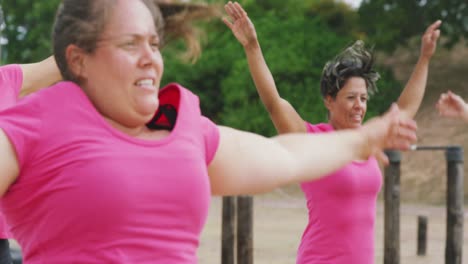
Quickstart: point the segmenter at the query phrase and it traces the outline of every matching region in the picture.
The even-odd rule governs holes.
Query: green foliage
[[[366,118],[367,119],[374,116],[382,114],[389,109],[392,103],[396,102],[404,87],[404,85],[395,80],[393,73],[387,68],[377,67],[376,68],[380,75],[381,75],[381,79],[377,83],[378,91],[375,95],[371,96],[368,102]]]
[[[397,45],[406,43],[411,37],[421,35],[426,27],[438,19],[443,20],[442,30],[443,34],[447,39],[446,45],[449,47],[458,42],[460,39],[468,37],[468,3],[464,0],[449,0],[451,1],[440,0],[364,0],[358,12],[360,19],[360,26],[381,50],[393,51]]]
[[[269,12],[259,15],[254,15],[248,10],[255,25],[257,32],[266,60],[275,79],[277,87],[281,95],[293,105],[304,119],[312,123],[321,122],[326,122],[326,112],[319,90],[319,85],[322,68],[326,61],[332,58],[346,46],[355,40],[348,35],[340,34],[330,30],[320,16],[294,16],[285,20],[273,12]],[[230,31],[223,24],[219,23],[207,29],[210,33],[201,58],[196,65],[187,65],[175,60],[175,50],[166,50],[166,70],[164,82],[175,81],[179,82],[191,89],[201,97],[202,110],[205,114],[219,123],[269,136],[276,134],[275,130],[270,119],[259,98],[250,75],[246,59],[242,48]],[[382,74],[383,78],[378,83],[380,93],[370,100],[368,116],[373,116],[386,110],[390,104],[399,94],[401,85],[395,82],[389,72],[384,70]]]
[[[16,63],[37,61],[51,55],[51,31],[56,9],[61,0],[36,1],[20,0],[2,0],[1,4],[5,17],[6,27],[1,34],[8,39],[8,44],[4,47],[2,56],[6,63]]]
[[[309,4],[307,10],[307,15],[313,17],[320,17],[320,19],[326,23],[328,27],[334,31],[339,34],[350,35],[354,37],[362,38],[362,35],[357,31],[358,27],[358,14],[348,5],[342,2],[338,2],[335,0],[323,0],[321,1],[313,1]]]

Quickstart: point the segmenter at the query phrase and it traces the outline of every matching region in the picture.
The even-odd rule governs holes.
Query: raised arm
[[[413,118],[416,114],[419,108],[423,98],[426,87],[427,80],[430,60],[436,49],[438,39],[440,35],[440,31],[439,28],[442,22],[438,20],[428,27],[422,37],[421,44],[421,49],[419,58],[410,78],[400,96],[397,103],[399,106],[402,114],[407,118]]]
[[[283,185],[317,179],[329,173],[338,169],[353,160],[367,159],[370,155],[375,155],[385,162],[386,158],[382,151],[384,147],[404,149],[408,149],[410,142],[416,139],[415,132],[416,127],[413,121],[400,121],[398,108],[394,105],[391,111],[383,117],[376,118],[368,122],[359,129],[347,130],[340,130],[335,133],[321,134],[317,135],[313,134],[298,133],[283,135],[270,139],[254,134],[223,127],[220,128],[221,134],[220,145],[212,162],[209,167],[209,172],[213,195],[228,195],[251,194],[269,191]]]
[[[247,14],[237,1],[234,3],[230,2],[225,5],[225,9],[230,19],[224,18],[223,21],[230,28],[234,35],[244,48],[248,62],[251,75],[262,102],[266,108],[277,130],[280,134],[284,133],[299,132],[306,132],[306,124],[291,104],[280,96],[276,87],[274,79],[264,59],[260,45],[258,41],[254,26]]]
[[[442,93],[436,105],[437,110],[438,110],[440,115],[444,117],[454,118],[459,119],[463,121],[468,123],[468,105],[459,95],[455,94],[450,91],[446,93]]]
[[[20,64],[23,74],[23,83],[20,92],[20,96],[24,96],[28,94],[32,93],[38,90],[49,86],[61,80],[61,76],[53,56],[51,56],[46,59],[36,63],[24,64]]]

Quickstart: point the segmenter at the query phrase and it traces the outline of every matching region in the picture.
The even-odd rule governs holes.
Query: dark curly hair
[[[372,49],[366,49],[363,41],[359,40],[337,55],[334,59],[327,62],[323,69],[320,85],[321,94],[324,99],[328,96],[335,98],[340,89],[345,85],[347,80],[352,77],[362,77],[366,83],[368,93],[371,95],[377,92],[376,82],[380,77],[379,73],[373,70],[373,56]]]

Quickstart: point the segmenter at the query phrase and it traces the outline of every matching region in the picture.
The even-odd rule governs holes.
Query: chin
[[[356,124],[351,124],[349,128],[354,129],[360,128],[362,125],[362,123],[354,123]]]
[[[142,116],[145,116],[146,118],[148,115],[150,120],[155,114],[159,106],[159,104],[158,102],[154,103],[148,103],[148,102],[144,104],[139,105],[138,113]]]

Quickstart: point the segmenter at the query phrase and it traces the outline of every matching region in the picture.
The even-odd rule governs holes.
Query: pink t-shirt
[[[13,234],[23,249],[26,264],[83,263],[133,263],[190,264],[197,263],[196,253],[201,232],[207,217],[211,196],[207,167],[215,155],[219,140],[219,131],[216,125],[200,114],[198,97],[175,83],[170,85],[160,91],[160,104],[171,104],[177,111],[177,121],[169,136],[159,140],[149,140],[134,138],[111,127],[97,111],[79,87],[69,82],[61,82],[45,90],[40,91],[23,100],[16,106],[0,114],[0,128],[4,129],[15,147],[21,172],[17,180],[9,189],[2,202],[4,212]]]
[[[333,173],[319,180],[302,183],[301,188],[306,196],[309,215],[309,221],[302,238],[298,251],[297,264],[374,264],[374,230],[377,196],[382,184],[382,175],[375,157],[368,160],[352,162]],[[314,125],[307,123],[308,133],[325,133],[334,131],[330,124],[322,124]]]
[[[19,65],[15,64],[0,66],[0,111],[9,107],[13,106],[17,103],[20,90],[22,85],[23,79],[22,69]],[[12,238],[8,230],[3,214],[0,213],[0,239]]]

